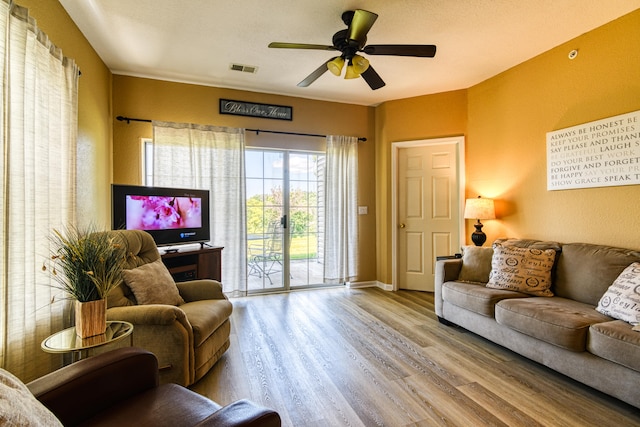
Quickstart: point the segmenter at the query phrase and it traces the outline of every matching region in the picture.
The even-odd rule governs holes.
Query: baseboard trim
[[[377,287],[386,291],[394,291],[393,285],[391,284],[386,284],[378,281],[377,283]]]
[[[347,287],[350,288],[365,288],[378,286],[376,281],[364,281],[362,282],[347,282]]]
[[[377,281],[364,281],[362,282],[351,282],[347,283],[347,287],[350,288],[360,288],[377,287],[383,290],[388,291],[393,291],[393,286],[389,284],[385,284],[381,282]]]

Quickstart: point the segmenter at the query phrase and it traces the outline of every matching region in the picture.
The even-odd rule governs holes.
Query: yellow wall
[[[374,109],[369,107],[250,92],[115,75],[113,79],[113,93],[114,117],[119,115],[136,118],[282,131],[321,134],[333,134],[366,137],[368,141],[359,145],[359,205],[369,207],[368,215],[359,215],[359,241],[358,246],[360,261],[358,281],[370,281],[376,279],[375,224],[375,171],[374,166],[375,148]],[[152,138],[152,127],[150,123],[114,121],[114,183],[141,184],[141,155],[140,138]],[[293,121],[287,121],[226,115],[220,115],[218,104],[220,98],[289,106],[293,106]],[[256,136],[252,134],[247,136],[248,144],[300,149],[322,148],[322,139],[303,137],[277,136],[266,134]]]
[[[551,191],[546,190],[546,133],[552,131],[640,109],[640,9],[562,45],[469,89],[468,93],[467,184],[467,197],[479,195],[497,198],[497,221],[484,221],[489,242],[503,236],[557,240],[561,242],[579,241],[640,249],[640,232],[637,215],[640,210],[640,185],[629,186]],[[571,61],[567,54],[573,49],[579,49],[579,55]]]
[[[378,281],[391,284],[391,201],[390,144],[395,141],[423,139],[462,134],[466,136],[466,197],[482,196],[496,198],[497,220],[483,221],[489,243],[499,237],[517,237],[556,240],[562,242],[579,241],[640,249],[640,231],[636,213],[640,211],[640,185],[631,186],[553,191],[546,191],[546,133],[551,131],[640,109],[640,9],[592,31],[466,90],[382,103],[376,110],[377,226],[377,251]],[[573,60],[567,59],[571,49],[579,49],[579,56]],[[466,224],[468,245],[473,227],[470,221]]]
[[[79,221],[86,223],[90,222],[106,227],[110,225],[110,193],[112,148],[111,143],[111,73],[59,3],[51,0],[18,0],[18,4],[28,8],[31,16],[35,18],[40,29],[44,31],[55,45],[61,48],[65,56],[72,58],[77,62],[82,74],[79,81],[78,108],[78,179],[81,184],[78,191]]]
[[[385,284],[392,284],[392,255],[391,236],[393,225],[391,221],[392,216],[391,161],[391,144],[395,142],[436,138],[462,135],[466,134],[467,97],[465,89],[450,92],[386,102],[376,108],[376,151],[375,162],[376,166],[377,242],[377,280]]]

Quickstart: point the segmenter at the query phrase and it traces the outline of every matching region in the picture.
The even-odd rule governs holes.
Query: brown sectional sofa
[[[136,347],[125,347],[81,360],[35,380],[25,385],[5,371],[0,370],[0,392],[5,399],[1,399],[0,425],[23,426],[180,426],[277,427],[281,425],[281,418],[277,412],[243,399],[223,406],[184,387],[174,384],[160,384],[157,358],[150,352]]]
[[[563,244],[530,240],[500,239],[500,244],[541,249],[555,249],[557,254],[551,276],[553,297],[536,296],[508,290],[486,288],[491,266],[492,248],[476,248],[465,252],[462,258],[436,261],[435,306],[437,317],[445,324],[455,324],[585,384],[639,408],[640,402],[640,331],[634,331],[629,323],[606,316],[595,310],[601,297],[625,268],[634,262],[640,261],[640,252],[626,249],[581,243]]]

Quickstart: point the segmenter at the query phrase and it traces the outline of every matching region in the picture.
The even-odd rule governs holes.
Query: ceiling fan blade
[[[324,63],[298,84],[296,85],[299,87],[307,87],[311,84],[321,76],[328,70],[327,63],[338,57],[335,57],[330,59]]]
[[[425,57],[434,57],[436,53],[436,45],[402,45],[390,44],[388,45],[367,45],[362,51],[370,55],[387,55],[402,56]]]
[[[277,42],[273,42],[268,45],[269,48],[278,48],[299,49],[303,49],[324,50],[337,50],[335,47],[326,45],[311,44],[295,43]]]
[[[365,80],[372,90],[376,90],[385,86],[385,83],[378,74],[373,68],[374,67],[369,66],[362,74],[361,72],[361,77]]]
[[[348,30],[348,39],[357,41],[360,47],[364,46],[367,34],[378,17],[378,15],[368,11],[358,9],[356,10]]]

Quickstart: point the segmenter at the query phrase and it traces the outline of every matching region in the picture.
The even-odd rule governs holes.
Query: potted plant
[[[54,230],[51,236],[53,247],[48,268],[58,288],[64,291],[69,299],[75,300],[75,323],[77,336],[84,338],[105,333],[106,327],[106,298],[110,291],[121,282],[122,271],[126,257],[126,252],[124,246],[118,242],[114,235],[103,231],[98,231],[94,226],[90,226],[85,229],[74,227],[68,227],[64,231]]]

